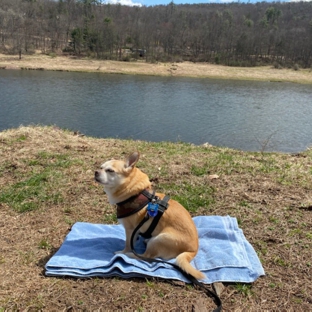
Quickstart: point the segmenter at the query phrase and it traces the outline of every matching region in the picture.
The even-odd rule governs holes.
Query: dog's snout
[[[97,169],[95,172],[95,177],[97,177],[101,174],[100,173]]]

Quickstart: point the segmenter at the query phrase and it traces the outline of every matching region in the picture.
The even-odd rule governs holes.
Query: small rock
[[[214,283],[213,282],[213,287],[217,295],[220,297],[221,294],[225,287],[223,284],[224,283],[218,282]]]
[[[209,175],[208,178],[211,180],[218,179],[219,177],[219,175],[215,174],[211,174],[213,175]]]

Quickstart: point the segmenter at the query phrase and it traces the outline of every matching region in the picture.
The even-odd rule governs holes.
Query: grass
[[[12,208],[19,212],[23,212],[35,210],[46,205],[56,205],[64,201],[63,194],[59,191],[58,187],[67,178],[64,174],[64,169],[69,168],[72,166],[81,164],[80,160],[70,158],[70,156],[66,154],[49,153],[45,151],[39,151],[30,159],[22,159],[19,166],[23,168],[22,172],[14,169],[18,182],[4,186],[0,194],[0,202],[8,204],[12,206]],[[10,168],[15,167],[11,163],[7,162],[2,165],[3,172]],[[25,135],[23,137],[23,141],[27,140]],[[10,140],[11,144],[15,140]],[[20,140],[16,140],[15,142],[20,142]]]
[[[252,284],[227,285],[221,296],[224,301],[224,310],[231,311],[283,310],[285,306],[291,310],[310,310],[312,287],[310,280],[311,271],[312,225],[311,207],[312,203],[312,150],[305,151],[296,155],[264,152],[252,153],[210,146],[195,146],[191,144],[163,142],[156,143],[130,140],[100,139],[78,136],[71,132],[51,127],[21,127],[0,133],[0,233],[1,241],[0,266],[1,286],[0,311],[23,310],[63,310],[67,309],[106,310],[191,310],[203,300],[212,309],[213,303],[193,287],[167,283],[157,279],[148,280],[96,279],[83,280],[48,278],[44,276],[44,265],[60,246],[72,225],[77,221],[113,224],[117,222],[115,209],[108,203],[102,187],[94,182],[94,170],[107,159],[124,157],[135,149],[142,153],[137,166],[149,175],[156,190],[168,194],[186,207],[192,216],[201,215],[228,215],[236,217],[248,241],[252,244],[264,267],[267,275]],[[210,175],[218,175],[210,180]]]
[[[173,184],[161,184],[160,187],[161,192],[167,193],[174,199],[181,203],[189,212],[195,213],[201,208],[205,208],[209,210],[210,204],[214,202],[213,195],[214,190],[208,186],[204,185],[196,185],[189,183],[182,183],[177,185]]]
[[[19,212],[25,212],[35,210],[44,205],[56,205],[63,201],[62,194],[54,189],[52,184],[55,177],[51,175],[49,171],[45,170],[39,173],[35,173],[31,176],[20,182],[18,182],[3,188],[0,194],[0,202],[8,204],[15,210]]]
[[[51,244],[45,239],[43,239],[39,242],[38,247],[38,248],[43,249],[49,249],[51,248]]]
[[[246,297],[251,296],[253,294],[251,289],[252,287],[252,285],[251,284],[247,284],[237,283],[235,286],[236,291]]]

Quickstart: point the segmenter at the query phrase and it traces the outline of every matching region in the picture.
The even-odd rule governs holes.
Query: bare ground
[[[60,278],[46,277],[44,273],[45,264],[61,245],[72,224],[78,221],[97,223],[111,223],[116,221],[114,208],[109,205],[101,187],[93,181],[93,172],[105,159],[119,158],[136,149],[140,150],[142,154],[139,167],[150,175],[157,189],[188,203],[192,215],[230,215],[237,218],[246,237],[256,250],[266,272],[266,276],[259,279],[251,285],[227,285],[221,295],[225,311],[312,311],[311,255],[312,237],[312,189],[312,152],[308,151],[294,155],[271,153],[250,153],[209,146],[194,146],[189,144],[157,143],[122,140],[89,138],[53,127],[22,127],[0,133],[0,311],[97,311],[118,310],[211,311],[215,304],[200,291],[184,284],[152,279],[146,279],[95,278],[83,280],[71,278]],[[215,173],[219,178],[212,178]]]
[[[299,70],[287,69],[276,69],[271,66],[254,67],[250,68],[242,67],[230,67],[205,63],[193,63],[189,62],[175,63],[161,63],[153,64],[142,61],[129,62],[107,61],[85,58],[81,58],[66,56],[50,56],[38,53],[33,55],[23,55],[21,60],[16,56],[0,54],[0,68],[5,69],[47,70],[64,71],[98,72],[120,74],[143,75],[171,76],[184,77],[210,78],[223,79],[250,80],[256,80],[282,82],[291,82],[312,84],[312,73],[311,69],[303,69]]]

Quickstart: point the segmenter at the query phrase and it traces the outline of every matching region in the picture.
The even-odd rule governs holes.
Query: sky
[[[172,0],[105,0],[102,2],[107,3],[117,4],[120,3],[121,5],[136,6],[142,6],[165,5],[169,4]],[[239,0],[173,0],[174,4],[187,4],[206,3],[221,3],[238,2]],[[263,0],[240,0],[241,3],[242,2],[248,2],[253,3],[260,2]],[[298,1],[300,0],[280,0],[280,2],[287,2]],[[271,0],[265,0],[268,2],[274,2]],[[302,0],[305,1],[312,1],[312,0]]]

